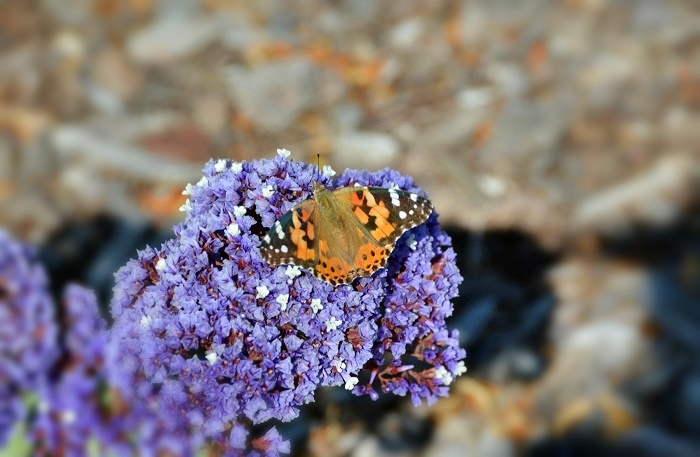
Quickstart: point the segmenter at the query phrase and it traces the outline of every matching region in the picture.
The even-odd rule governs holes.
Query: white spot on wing
[[[397,192],[396,192],[392,189],[390,189],[389,194],[391,199],[391,203],[395,206],[399,206],[400,204],[399,196]]]

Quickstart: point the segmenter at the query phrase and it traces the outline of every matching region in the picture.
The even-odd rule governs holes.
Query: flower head
[[[388,169],[377,172],[347,171],[332,181],[330,171],[319,176],[315,167],[291,160],[281,153],[276,159],[239,163],[219,171],[218,162],[209,162],[203,170],[207,185],[192,187],[187,219],[174,229],[176,237],[158,249],[145,249],[116,274],[117,283],[112,304],[113,334],[122,357],[135,367],[139,378],[158,385],[164,401],[200,420],[202,433],[215,439],[224,438],[239,447],[249,439],[241,425],[243,418],[258,423],[274,418],[287,421],[297,416],[299,406],[311,401],[318,386],[344,386],[359,395],[377,396],[374,387],[400,395],[410,394],[416,403],[446,395],[447,387],[436,380],[434,367],[442,367],[454,375],[465,352],[457,346],[457,333],[447,331],[444,319],[452,313],[451,298],[455,297],[460,279],[449,237],[438,227],[437,214],[399,239],[386,267],[372,275],[335,287],[294,266],[270,266],[260,255],[260,241],[278,219],[298,202],[311,197],[314,176],[329,188],[355,185],[394,186],[411,192],[425,194],[408,178]],[[251,443],[255,449],[283,449],[286,445],[273,433]],[[358,372],[372,372],[367,385],[359,385]],[[404,358],[423,361],[425,370],[404,363]],[[159,270],[156,266],[160,258],[167,258],[168,269]],[[229,226],[235,222],[238,236],[230,236]],[[148,326],[139,323],[148,315]]]
[[[60,363],[53,369],[51,379],[34,390],[39,404],[29,425],[28,434],[36,449],[37,455],[88,455],[90,443],[97,444],[105,455],[132,455],[136,450],[139,455],[191,455],[202,442],[196,434],[191,433],[191,422],[175,411],[164,409],[154,401],[155,396],[143,394],[145,385],[139,387],[140,392],[134,392],[134,378],[128,367],[113,363],[106,323],[99,314],[95,293],[73,284],[66,289],[61,303],[62,329]]]
[[[39,388],[46,380],[47,374],[58,357],[56,342],[58,330],[55,324],[53,303],[49,291],[47,278],[42,267],[35,262],[34,255],[29,247],[10,238],[8,234],[0,229],[0,348],[0,419],[0,447],[3,443],[14,422],[23,415],[23,407],[19,397],[24,392]]]

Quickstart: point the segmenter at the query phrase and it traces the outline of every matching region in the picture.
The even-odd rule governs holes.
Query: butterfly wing
[[[318,255],[319,260],[314,273],[319,277],[334,284],[339,283],[346,283],[359,276],[368,276],[384,266],[394,247],[396,240],[406,231],[424,222],[433,210],[429,200],[419,195],[397,189],[374,187],[347,187],[333,191],[334,202],[339,206],[334,212],[337,220],[331,221],[319,220],[320,238]],[[324,241],[332,241],[331,246],[326,247]]]
[[[302,202],[294,207],[277,221],[263,239],[261,247],[261,254],[266,261],[273,265],[294,264],[304,268],[313,269],[317,262],[317,243],[316,222],[318,213],[316,204],[313,198]]]
[[[318,261],[313,271],[315,276],[334,285],[338,284],[347,283],[362,273],[354,264],[354,259],[348,259],[348,252],[340,249],[333,243],[327,241],[322,230],[319,244],[318,257]],[[325,226],[322,222],[321,227]]]
[[[404,232],[426,221],[432,212],[433,208],[431,202],[426,198],[417,194],[398,189],[377,187],[347,187],[339,189],[334,192],[339,200],[349,202],[350,210],[358,222],[362,230],[381,247],[391,247]]]
[[[326,210],[321,212],[314,197],[297,205],[276,222],[263,239],[261,252],[266,261],[272,265],[293,264],[309,269],[317,277],[333,284],[347,283],[358,276],[367,276],[384,266],[398,238],[406,231],[424,222],[432,212],[432,204],[425,197],[399,189],[375,187],[346,187],[329,192],[322,187],[320,191],[332,194]]]

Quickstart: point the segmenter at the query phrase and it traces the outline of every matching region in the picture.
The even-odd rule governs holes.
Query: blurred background
[[[454,242],[464,280],[450,326],[460,330],[469,372],[455,383],[450,397],[431,407],[414,408],[405,398],[359,399],[339,389],[322,390],[299,419],[281,428],[297,455],[320,456],[700,456],[700,48],[700,3],[693,0],[488,0],[374,1],[74,0],[0,0],[0,226],[37,247],[57,291],[74,279],[95,289],[106,312],[115,271],[147,244],[156,245],[171,236],[171,226],[182,218],[183,186],[199,179],[201,166],[210,158],[254,159],[274,156],[276,147],[290,149],[294,159],[331,165],[335,169],[392,167],[412,176],[429,194]]]

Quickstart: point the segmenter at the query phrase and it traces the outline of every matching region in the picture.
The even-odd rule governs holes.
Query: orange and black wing
[[[261,254],[266,261],[273,265],[292,264],[312,270],[317,262],[317,241],[316,224],[317,208],[314,199],[308,199],[297,205],[284,215],[274,224],[262,241],[261,248]]]
[[[377,187],[348,187],[335,190],[338,199],[349,202],[352,213],[362,228],[379,246],[384,247],[392,246],[404,232],[426,221],[432,212],[432,203],[426,198],[417,194],[398,189]]]

